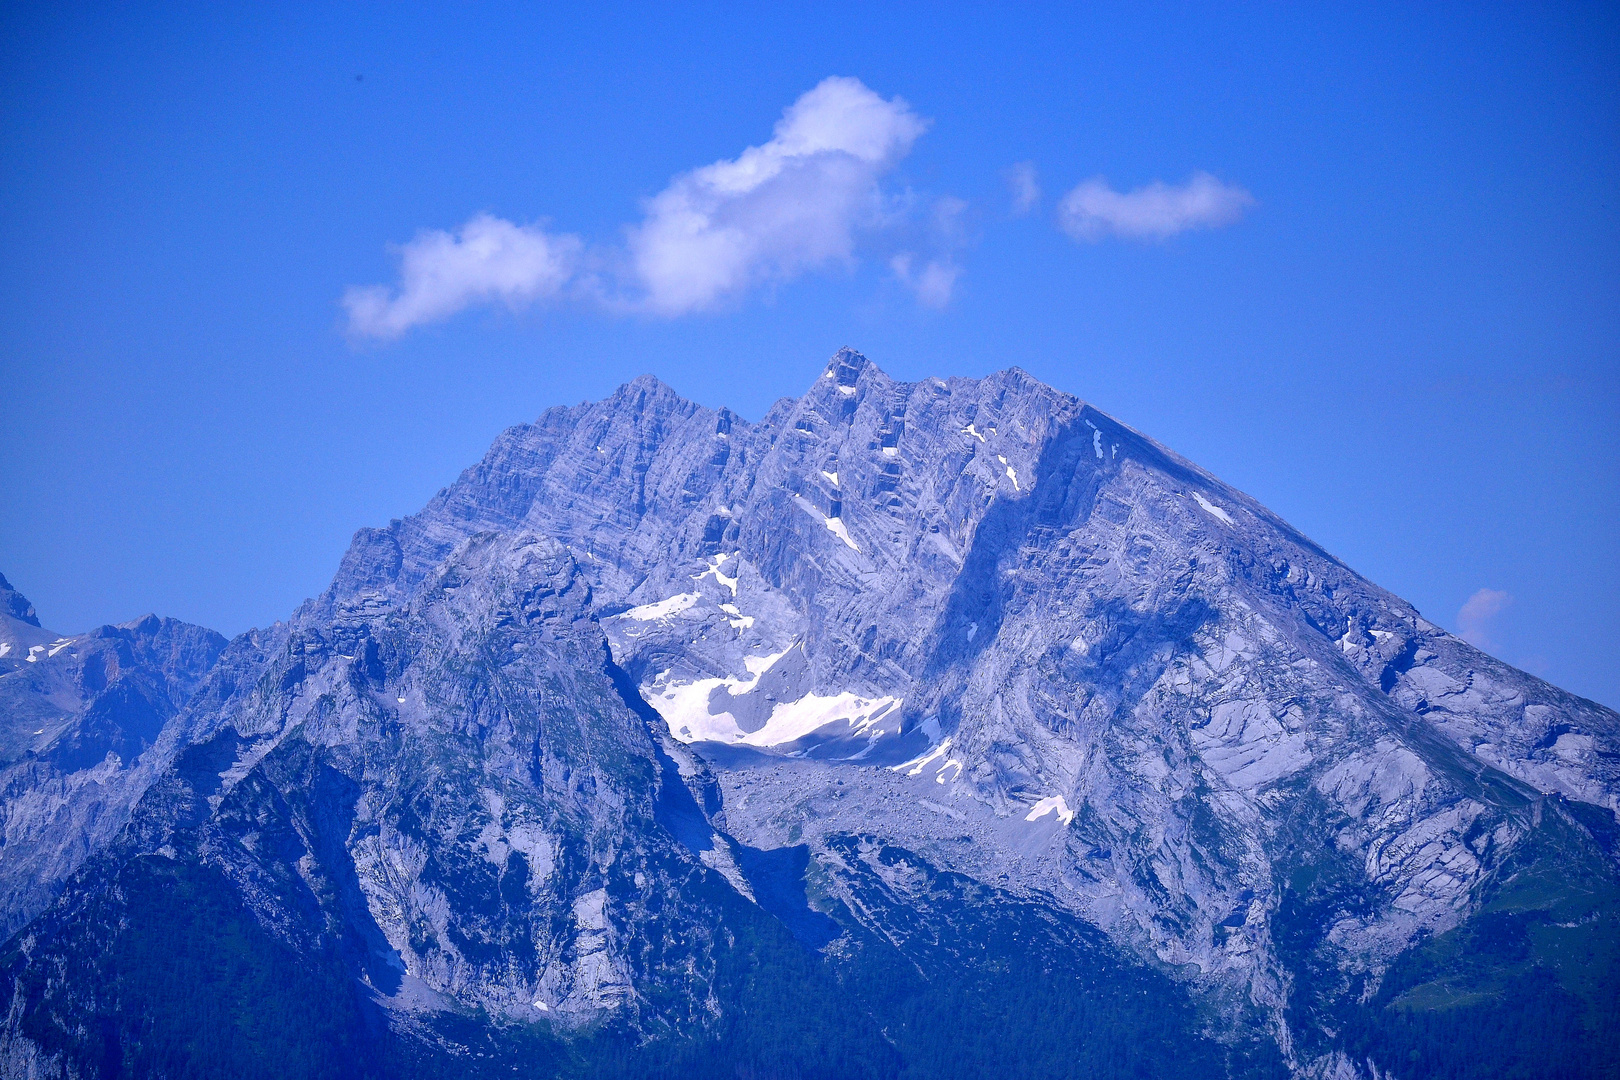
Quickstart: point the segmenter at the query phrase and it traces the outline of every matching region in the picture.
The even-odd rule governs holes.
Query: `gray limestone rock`
[[[418,515],[357,534],[329,589],[276,627],[237,639],[155,742],[163,768],[120,837],[92,862],[50,918],[67,926],[114,869],[146,855],[217,868],[264,927],[305,949],[341,936],[357,976],[401,1030],[457,1010],[576,1032],[613,1021],[643,1033],[702,1031],[735,1005],[713,990],[727,950],[725,903],[768,911],[837,966],[866,934],[904,952],[916,931],[897,932],[914,865],[1102,932],[1112,948],[1187,988],[1223,1040],[1261,1034],[1298,1075],[1369,1075],[1324,1025],[1300,1026],[1312,1009],[1373,994],[1395,958],[1468,920],[1549,819],[1602,834],[1620,807],[1620,717],[1472,649],[1351,570],[1248,497],[1097,410],[1014,369],[984,378],[898,383],[846,348],[798,401],[781,401],[758,424],[689,403],[652,377],[512,429]],[[784,907],[764,878],[765,853],[799,851],[822,908]],[[1309,893],[1311,933],[1301,934],[1297,909]],[[9,1055],[34,1054],[11,1027]]]

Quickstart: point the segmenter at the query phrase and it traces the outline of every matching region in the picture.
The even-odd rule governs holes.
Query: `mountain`
[[[70,637],[43,629],[32,605],[0,575],[0,935],[8,936],[44,909],[89,853],[104,846],[126,824],[130,811],[152,779],[169,765],[178,738],[167,728],[227,643],[220,634],[176,620],[152,616]]]
[[[1476,651],[1350,570],[1254,501],[1104,414],[1013,369],[979,380],[893,381],[857,352],[840,350],[803,399],[778,402],[759,423],[690,403],[651,377],[501,434],[486,456],[415,516],[357,534],[330,587],[283,623],[231,641],[163,729],[165,756],[115,837],[100,838],[57,900],[5,946],[0,1075],[755,1076],[1575,1077],[1620,1075],[1619,716]]]

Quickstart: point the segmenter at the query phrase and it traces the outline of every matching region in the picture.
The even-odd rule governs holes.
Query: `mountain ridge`
[[[399,1047],[452,1040],[445,1018],[469,1010],[495,1024],[541,1024],[556,1062],[606,1031],[646,1048],[828,1038],[830,1029],[738,1033],[742,989],[724,974],[749,956],[713,928],[756,926],[782,964],[860,991],[861,1014],[891,1031],[909,1007],[873,988],[873,971],[939,965],[944,985],[1010,992],[985,974],[1029,956],[974,957],[973,936],[1064,925],[1053,949],[1116,973],[1082,992],[1122,1037],[1137,1021],[1104,1002],[1113,983],[1186,1004],[1180,1047],[1222,1059],[1229,1075],[1386,1076],[1405,1047],[1406,1005],[1367,1010],[1432,943],[1471,933],[1554,851],[1597,885],[1514,907],[1502,940],[1535,940],[1575,907],[1608,941],[1620,718],[1471,649],[1352,571],[1256,502],[1109,416],[1020,372],[902,384],[846,348],[800,399],[777,402],[758,423],[689,402],[651,376],[512,428],[417,515],[357,533],[330,586],[282,624],[237,638],[167,726],[174,764],[151,782],[117,843],[98,854],[7,964],[15,995],[0,1060],[66,1070],[90,1045],[42,1039],[35,1018],[66,1008],[68,984],[37,976],[75,934],[92,931],[111,876],[160,865],[238,902],[271,937],[324,956]],[[1525,970],[1560,972],[1548,1015],[1592,1017],[1597,1006],[1568,987],[1614,976],[1547,961]],[[880,1075],[929,1056],[925,1038],[888,1060],[876,1041],[863,1061]],[[754,1050],[760,1068],[783,1070],[785,1058]]]
[[[167,766],[175,737],[171,724],[226,644],[218,633],[177,620],[150,615],[67,637],[42,628],[31,604],[0,577],[7,610],[0,617],[0,711],[0,935],[7,936],[47,906],[61,886],[93,852],[113,839],[149,782]]]

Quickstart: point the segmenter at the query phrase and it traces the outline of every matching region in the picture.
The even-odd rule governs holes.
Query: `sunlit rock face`
[[[1176,1052],[1233,1075],[1373,1076],[1383,1046],[1354,1010],[1400,990],[1401,957],[1467,926],[1557,849],[1607,892],[1620,776],[1620,718],[1471,649],[1353,572],[1252,500],[1097,410],[1014,370],[979,379],[897,383],[856,352],[841,350],[799,401],[781,401],[758,423],[689,403],[651,377],[503,433],[486,456],[414,517],[358,533],[331,587],[277,627],[237,640],[171,726],[176,747],[116,841],[86,840],[96,853],[9,971],[50,971],[139,866],[203,867],[273,941],[327,957],[408,1046],[459,1045],[443,1017],[471,1015],[543,1031],[576,1047],[615,1031],[639,1045],[718,1038],[749,1009],[736,965],[778,941],[796,984],[847,1004],[850,1044],[918,1061],[889,996],[916,971],[934,993],[1039,961],[1034,980],[1076,1000],[1119,990],[1179,1003]],[[83,1047],[45,1042],[25,1018],[58,1000],[41,990],[13,1012],[3,1060],[68,1067]],[[984,954],[1000,928],[1026,945]],[[1113,973],[1071,989],[1076,970]]]

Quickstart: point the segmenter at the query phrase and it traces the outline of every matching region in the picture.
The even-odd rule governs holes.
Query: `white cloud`
[[[1511,604],[1512,596],[1505,591],[1482,588],[1471,595],[1460,608],[1456,620],[1460,637],[1477,648],[1489,650],[1496,648],[1492,632],[1495,618]]]
[[[1058,207],[1059,226],[1078,240],[1096,241],[1110,235],[1134,239],[1163,239],[1190,229],[1216,227],[1234,223],[1255,200],[1246,190],[1222,183],[1208,173],[1197,172],[1184,185],[1174,186],[1157,181],[1127,193],[1115,192],[1101,177],[1083,182],[1066,195]]]
[[[573,275],[583,245],[575,236],[550,234],[535,226],[521,226],[483,213],[470,219],[455,236],[443,230],[424,231],[399,249],[401,260],[400,286],[397,291],[378,285],[349,288],[343,298],[352,334],[392,339],[418,325],[444,319],[477,302],[500,301],[515,309],[533,301],[557,294]]]
[[[903,158],[927,126],[901,98],[884,100],[855,78],[830,77],[802,96],[782,114],[768,143],[749,148],[734,160],[723,160],[675,177],[664,191],[647,201],[644,221],[628,230],[631,261],[647,310],[668,315],[706,309],[762,281],[786,279],[810,268],[853,260],[858,230],[879,224],[883,206],[878,180]]]
[[[1040,202],[1041,193],[1036,167],[1030,162],[1021,162],[1012,166],[1006,171],[1005,176],[1011,196],[1013,213],[1019,215],[1026,214]]]
[[[912,249],[889,265],[923,305],[948,305],[960,270],[953,254],[963,246],[961,219],[967,204],[952,198],[935,199],[925,212],[910,192],[891,197],[880,185],[928,126],[901,98],[883,99],[855,78],[830,77],[803,95],[783,112],[770,140],[738,155],[676,176],[644,205],[643,220],[624,229],[626,248],[587,246],[578,238],[479,214],[456,231],[426,230],[401,248],[399,284],[351,287],[342,299],[353,335],[389,339],[477,304],[502,303],[513,309],[560,294],[615,310],[673,316],[714,308],[755,286],[784,281],[815,268],[853,264],[858,248]]]

